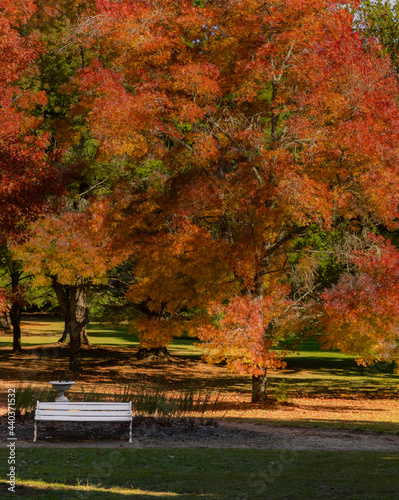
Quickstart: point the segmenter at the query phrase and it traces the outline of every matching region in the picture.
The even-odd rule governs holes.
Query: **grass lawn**
[[[61,317],[56,317],[41,315],[39,316],[25,316],[21,322],[22,336],[22,347],[27,347],[32,345],[54,343],[61,337],[64,327],[64,323]],[[87,330],[91,343],[95,345],[121,345],[138,347],[138,341],[137,337],[129,333],[127,328],[110,328],[104,327],[96,323],[92,323],[87,326]],[[12,334],[2,334],[0,344],[2,346],[12,346]]]
[[[287,393],[298,396],[327,395],[338,395],[342,397],[355,396],[360,393],[364,396],[381,397],[397,397],[399,393],[399,376],[395,374],[393,364],[381,362],[369,367],[359,366],[355,361],[353,356],[345,355],[337,351],[321,351],[318,344],[315,340],[309,339],[302,345],[299,352],[288,355],[286,359],[287,364],[286,369],[280,372],[280,379],[283,378]]]
[[[175,449],[89,449],[75,448],[61,449],[17,448],[17,466],[16,493],[10,493],[10,498],[72,498],[115,499],[128,497],[140,499],[164,498],[194,499],[199,498],[239,500],[306,499],[374,499],[398,499],[398,489],[399,453],[365,452],[342,452],[257,450]],[[2,488],[0,492],[1,499],[7,497],[6,480],[8,450],[0,450]]]
[[[57,342],[61,336],[64,328],[64,323],[62,318],[47,316],[26,316],[21,323],[22,335],[22,347],[28,347],[40,344],[52,344]],[[113,328],[104,326],[97,323],[93,322],[86,326],[88,335],[90,341],[93,346],[99,345],[104,346],[119,346],[139,348],[139,338],[134,334],[129,332],[128,328],[122,327]],[[175,338],[169,349],[173,355],[196,356],[201,356],[201,349],[193,344],[193,339],[187,338]],[[0,338],[0,347],[12,347],[12,333],[3,333]]]

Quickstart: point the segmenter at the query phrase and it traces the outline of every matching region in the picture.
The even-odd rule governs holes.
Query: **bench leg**
[[[36,442],[37,436],[37,423],[35,420],[34,425],[34,438],[33,442]]]
[[[132,443],[132,420],[130,421],[129,436],[129,442]]]

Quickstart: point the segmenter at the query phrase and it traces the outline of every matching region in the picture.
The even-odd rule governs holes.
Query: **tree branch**
[[[79,198],[80,198],[92,191],[98,187],[103,184],[108,180],[110,176],[107,176],[105,179],[95,185],[91,187],[87,190],[84,192],[79,194]]]
[[[223,129],[215,122],[210,121],[211,125],[215,126],[215,127],[223,133],[239,150],[242,153],[246,156],[248,156],[246,152],[235,140],[230,134]]]
[[[157,127],[155,127],[155,128],[159,134],[169,137],[177,142],[183,146],[189,151],[192,153],[194,149],[187,144],[181,139],[172,135],[164,131],[162,131]]]

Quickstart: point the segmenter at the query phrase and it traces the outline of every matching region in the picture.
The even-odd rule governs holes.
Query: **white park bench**
[[[132,402],[120,403],[114,402],[42,402],[37,401],[37,405],[35,414],[34,431],[34,442],[36,442],[37,436],[37,421],[81,421],[92,422],[130,422],[129,433],[129,442],[132,442]]]

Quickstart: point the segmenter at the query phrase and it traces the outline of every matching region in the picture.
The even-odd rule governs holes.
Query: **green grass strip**
[[[158,449],[36,448],[17,448],[17,469],[16,492],[9,495],[13,499],[31,497],[37,499],[57,498],[108,499],[118,498],[149,499],[153,498],[253,500],[295,500],[312,499],[393,500],[398,498],[399,453],[385,452],[346,452],[232,449]],[[8,450],[3,448],[0,452],[1,480],[0,498],[7,498]]]

